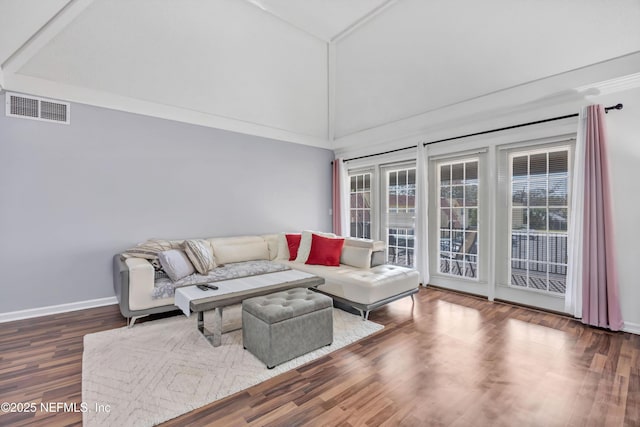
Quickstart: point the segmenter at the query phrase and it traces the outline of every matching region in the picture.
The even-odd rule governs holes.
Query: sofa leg
[[[368,320],[368,317],[370,312],[369,310],[363,311],[362,309],[356,308],[359,312],[362,319],[364,321]]]
[[[148,316],[148,314],[144,314],[146,315],[136,316],[132,316],[131,318],[127,318],[127,326],[128,328],[132,328],[137,320],[144,317]]]

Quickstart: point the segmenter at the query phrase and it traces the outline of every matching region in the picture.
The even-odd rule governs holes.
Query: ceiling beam
[[[379,14],[386,10],[399,0],[388,0],[383,3],[377,7],[373,9],[368,13],[355,21],[333,37],[331,38],[330,42],[336,42],[345,37],[356,29],[363,25]]]
[[[95,0],[71,0],[36,32],[1,65],[7,75],[18,72],[35,54],[47,44],[88,7]]]
[[[327,137],[330,142],[334,141],[335,127],[335,109],[336,101],[335,103],[336,91],[335,85],[336,77],[336,65],[335,44],[331,42],[327,44],[327,92],[328,110]]]
[[[312,32],[296,24],[285,18],[279,14],[267,8],[258,0],[244,0],[249,4],[260,9],[271,16],[274,17],[290,26],[291,26],[304,33],[320,40],[326,43],[330,42],[326,38]]]

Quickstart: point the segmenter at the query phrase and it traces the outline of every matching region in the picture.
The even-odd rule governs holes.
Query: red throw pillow
[[[287,241],[288,247],[290,254],[289,260],[292,261],[296,259],[301,240],[301,234],[286,234],[285,236]]]
[[[340,266],[340,258],[344,242],[344,238],[329,238],[314,234],[312,234],[311,250],[308,258],[306,264],[333,266]]]

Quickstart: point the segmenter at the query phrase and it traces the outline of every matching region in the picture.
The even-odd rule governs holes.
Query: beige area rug
[[[88,411],[83,414],[84,426],[151,426],[170,419],[247,388],[327,354],[382,329],[382,325],[367,321],[338,309],[334,309],[334,339],[333,344],[287,362],[270,370],[242,346],[242,331],[238,330],[222,335],[222,346],[214,348],[196,329],[196,316],[179,316],[142,323],[132,328],[122,328],[84,336],[84,347],[82,373],[82,399],[87,405]],[[239,323],[241,317],[240,304],[224,310],[225,325]],[[205,316],[206,321],[213,315]]]

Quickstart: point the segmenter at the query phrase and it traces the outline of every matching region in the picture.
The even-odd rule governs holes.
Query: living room
[[[385,329],[336,352],[190,414],[192,424],[208,424],[224,418],[239,425],[244,407],[251,407],[248,423],[401,424],[475,425],[485,424],[575,425],[589,418],[604,426],[640,423],[640,315],[635,254],[640,233],[635,227],[640,202],[632,175],[637,171],[640,87],[640,10],[636,1],[599,2],[455,2],[432,4],[417,1],[287,2],[274,0],[197,2],[11,1],[0,3],[0,113],[2,298],[0,302],[0,401],[81,403],[82,336],[125,326],[113,286],[112,256],[149,239],[179,239],[261,235],[308,230],[335,232],[334,218],[341,217],[341,234],[384,241],[386,262],[419,269],[423,284],[414,302],[405,297],[371,312],[369,320]],[[566,308],[568,249],[559,243],[562,262],[545,258],[543,289],[531,287],[540,270],[526,267],[525,286],[512,279],[514,236],[530,235],[522,223],[516,224],[507,182],[514,155],[523,151],[530,160],[544,150],[548,164],[565,149],[566,188],[571,188],[581,109],[592,104],[623,107],[605,114],[619,311],[623,322],[619,332],[585,326]],[[460,164],[477,173],[477,200],[461,216],[478,222],[459,236],[443,238],[442,203],[443,171]],[[68,113],[62,123],[7,115],[10,95],[62,104]],[[498,360],[512,349],[487,347],[503,336],[519,336],[512,344],[537,356],[564,353],[564,364],[489,365],[479,354]],[[81,422],[82,413],[1,414],[13,423]],[[547,225],[545,240],[556,230],[571,242],[569,197],[554,208],[558,225]],[[342,166],[344,185],[340,213],[332,199],[334,161]],[[460,367],[460,377],[447,384],[442,378],[454,371],[430,347],[449,342],[443,352]],[[401,211],[388,200],[412,191],[427,196]],[[527,396],[515,403],[508,396],[525,397],[527,375],[512,373],[518,367],[540,375],[531,390],[542,397]],[[371,364],[378,372],[360,387],[358,369]],[[570,386],[557,379],[560,371],[584,381]],[[466,383],[476,369],[490,385]],[[488,404],[492,396],[504,400],[495,414]],[[304,396],[296,384],[314,384],[314,391]],[[522,387],[493,388],[502,379]],[[404,407],[397,394],[414,393]],[[345,375],[342,386],[330,380],[330,375]],[[34,354],[27,350],[49,335]],[[46,371],[50,358],[59,371]],[[73,373],[65,383],[65,364]],[[364,398],[376,386],[383,391]]]

